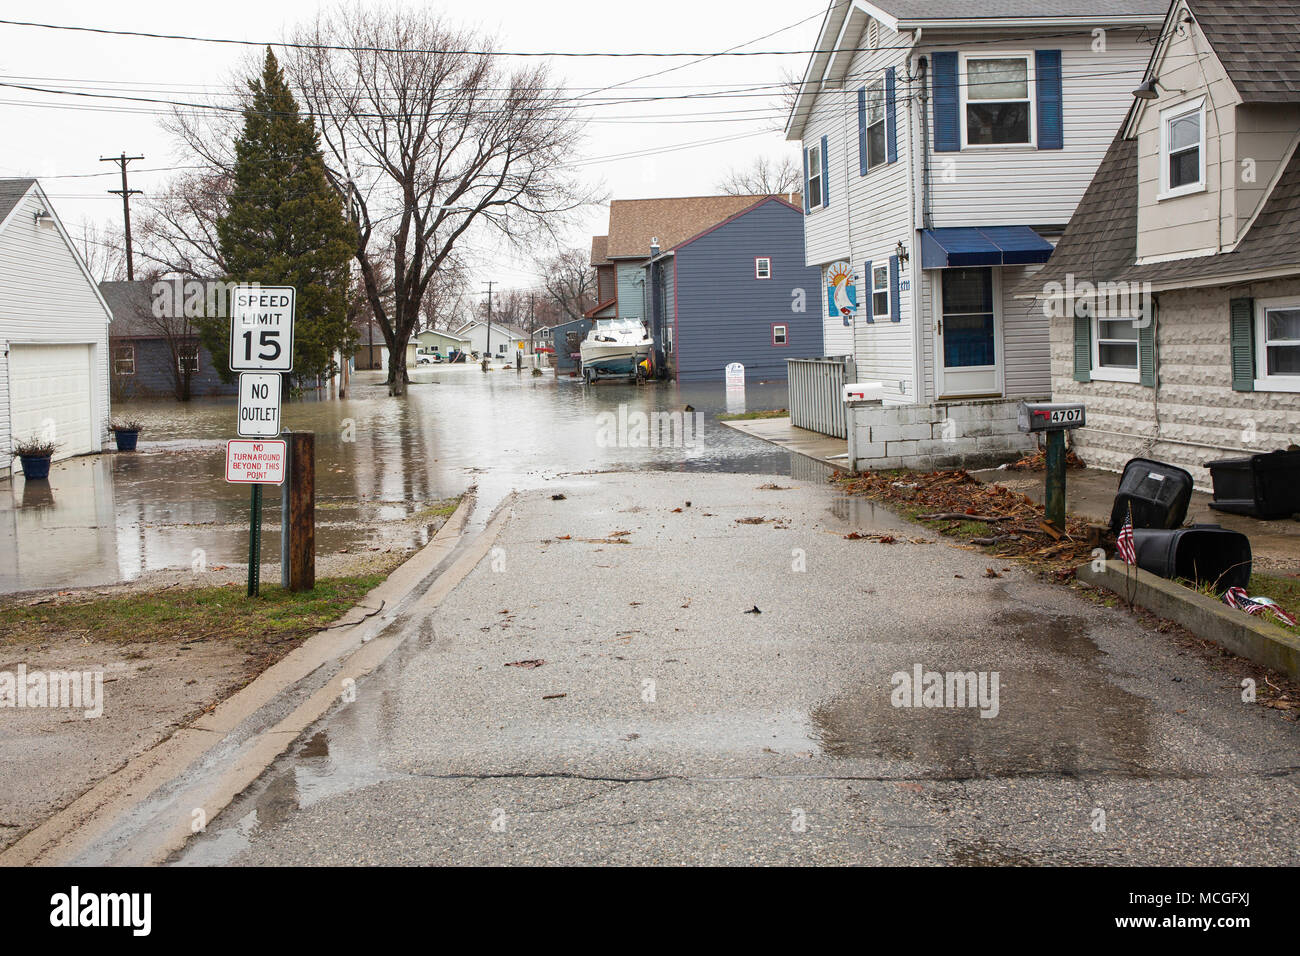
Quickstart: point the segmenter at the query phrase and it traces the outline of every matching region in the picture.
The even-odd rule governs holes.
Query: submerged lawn
[[[128,594],[60,604],[29,606],[0,605],[0,646],[22,643],[44,634],[82,635],[89,641],[104,643],[187,641],[221,639],[254,649],[256,645],[280,645],[301,640],[323,626],[333,623],[387,577],[387,572],[380,571],[362,575],[318,580],[314,591],[298,595],[264,583],[259,599],[247,599],[245,584]]]

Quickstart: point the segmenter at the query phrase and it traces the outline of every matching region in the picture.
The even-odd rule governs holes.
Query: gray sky
[[[824,0],[797,0],[779,5],[725,0],[664,0],[648,8],[587,0],[542,4],[531,0],[481,0],[473,4],[429,3],[455,21],[499,34],[501,48],[514,51],[689,52],[719,51],[792,27],[745,50],[809,50],[814,44],[825,6]],[[710,194],[731,166],[744,166],[758,156],[798,155],[775,128],[780,123],[767,90],[756,94],[619,104],[584,110],[590,119],[581,155],[574,157],[587,181],[619,199]],[[147,171],[186,161],[178,146],[158,125],[157,107],[0,88],[0,176],[39,176],[71,232],[85,219],[104,225],[121,223],[120,199],[107,193],[117,166],[97,161],[103,155],[145,155],[146,160],[132,164],[131,187],[148,191],[173,174]],[[183,99],[221,89],[248,49],[218,44],[106,36],[0,25],[0,82]],[[111,4],[81,0],[5,0],[0,17],[15,20],[257,40],[276,40],[323,5],[315,0],[222,0],[216,4],[152,0]],[[780,82],[785,70],[802,73],[807,56],[718,57],[602,94],[634,98],[709,93]],[[689,63],[689,59],[553,59],[553,75],[576,93]],[[507,286],[534,284],[533,264],[484,248],[475,261],[475,285],[490,278]],[[591,235],[604,232],[605,212],[597,211],[571,236],[572,244],[586,246]],[[667,148],[659,155],[612,158]],[[731,141],[673,149],[725,137]]]

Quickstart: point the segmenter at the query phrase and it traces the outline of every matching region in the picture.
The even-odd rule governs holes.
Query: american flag
[[[1226,603],[1253,616],[1263,616],[1266,611],[1271,614],[1282,623],[1293,627],[1297,626],[1296,618],[1292,616],[1270,599],[1250,597],[1245,590],[1239,587],[1232,587],[1223,596]]]
[[[1116,549],[1118,554],[1127,565],[1136,565],[1136,556],[1131,512],[1126,518],[1124,525],[1116,537]]]

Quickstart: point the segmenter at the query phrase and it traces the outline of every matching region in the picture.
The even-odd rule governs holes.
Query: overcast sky
[[[429,3],[457,22],[497,33],[502,49],[514,51],[683,52],[720,51],[789,27],[745,50],[808,50],[814,45],[826,4],[821,0],[799,0],[778,5],[726,0],[664,0],[651,6],[580,0],[543,4],[530,0],[479,0],[475,3]],[[767,91],[742,95],[620,104],[584,110],[590,120],[581,154],[574,157],[587,181],[619,199],[711,194],[730,167],[746,165],[758,156],[798,155],[776,128],[781,124]],[[178,146],[158,125],[157,107],[23,91],[0,87],[0,176],[39,176],[71,232],[85,219],[105,225],[121,223],[120,199],[107,194],[116,166],[97,160],[123,152],[147,158],[132,164],[131,187],[151,191],[172,175],[156,169],[186,161]],[[181,99],[221,89],[248,49],[219,44],[97,35],[0,24],[0,82]],[[202,3],[155,0],[109,4],[79,0],[5,0],[0,18],[165,33],[275,41],[323,5],[315,0],[230,0]],[[666,75],[623,86],[607,94],[633,98],[719,92],[780,82],[785,70],[802,74],[807,56],[720,57],[690,66],[688,58],[554,59],[553,73],[564,86],[591,90],[678,66]],[[475,265],[475,286],[490,278],[509,287],[535,284],[534,265],[497,250],[482,250]],[[606,213],[601,209],[570,237],[573,245],[587,246],[591,235],[605,232]],[[672,149],[659,155],[613,158],[623,154]],[[675,148],[726,137],[730,141]]]

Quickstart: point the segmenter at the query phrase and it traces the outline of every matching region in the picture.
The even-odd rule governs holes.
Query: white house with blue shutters
[[[881,383],[885,409],[871,413],[881,426],[850,428],[850,457],[863,467],[921,466],[1009,454],[1024,446],[1013,424],[1018,400],[1051,394],[1049,322],[1038,304],[1011,295],[1048,259],[1131,104],[1167,7],[1158,0],[832,0],[788,120],[787,139],[801,141],[805,160],[805,262],[820,269],[825,354],[853,356],[858,381]],[[930,405],[928,413],[890,414],[890,407]],[[980,410],[953,412],[976,402]]]

